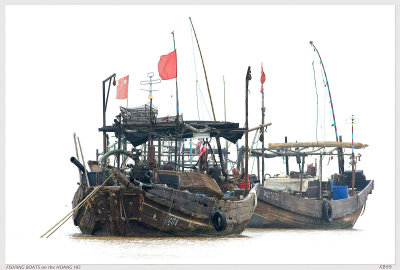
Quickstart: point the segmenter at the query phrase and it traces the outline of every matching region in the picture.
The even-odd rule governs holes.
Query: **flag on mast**
[[[162,80],[167,80],[172,79],[177,77],[177,63],[176,50],[173,51],[166,55],[162,55],[160,58],[158,65],[158,69],[159,75],[160,76]]]
[[[266,79],[265,73],[264,73],[263,69],[263,65],[261,65],[261,80],[260,78],[261,84],[261,91],[262,93],[264,89],[263,85]]]
[[[119,79],[118,82],[117,90],[117,94],[116,98],[119,99],[127,99],[128,95],[128,91],[129,75],[128,75],[124,77]]]

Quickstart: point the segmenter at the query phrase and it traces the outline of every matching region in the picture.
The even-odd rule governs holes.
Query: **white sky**
[[[355,129],[355,140],[370,145],[363,153],[359,168],[364,169],[368,179],[376,179],[374,194],[369,198],[371,221],[385,219],[387,228],[382,231],[382,240],[388,250],[376,250],[377,261],[394,262],[394,189],[395,35],[395,6],[252,6],[6,6],[6,184],[7,230],[17,225],[18,216],[14,210],[21,206],[14,195],[41,194],[32,206],[46,206],[46,202],[53,201],[54,205],[70,203],[78,180],[75,167],[68,160],[75,153],[72,134],[77,131],[87,160],[95,158],[95,150],[102,147],[102,135],[97,130],[102,124],[102,80],[115,72],[118,78],[129,75],[129,106],[139,106],[147,102],[147,93],[141,90],[140,80],[147,80],[147,72],[154,72],[158,78],[157,65],[160,56],[173,50],[171,31],[175,31],[178,65],[178,78],[180,110],[186,120],[196,120],[196,72],[205,101],[209,105],[201,62],[195,42],[193,47],[189,15],[193,21],[203,54],[217,119],[223,120],[223,75],[226,83],[227,119],[244,125],[244,110],[245,78],[247,67],[251,65],[253,78],[250,82],[249,110],[249,126],[254,127],[261,122],[260,67],[263,61],[266,76],[265,89],[266,122],[273,122],[266,136],[266,142],[283,142],[285,135],[292,141],[315,141],[316,101],[312,65],[315,59],[316,75],[321,76],[320,68],[309,42],[313,40],[323,59],[331,90],[339,134],[347,141],[351,141],[351,126],[344,122],[353,114],[360,120]],[[175,79],[156,84],[153,103],[159,108],[159,116],[175,114]],[[116,88],[111,88],[107,116],[108,124],[119,112],[119,106],[125,106],[127,101],[115,100]],[[326,140],[334,140],[329,103],[324,103],[327,109]],[[277,166],[268,168],[266,172],[277,173],[285,168],[280,161]],[[326,92],[321,82],[317,80],[321,101]],[[54,187],[66,191],[56,194],[52,192]],[[51,224],[55,217],[43,217]],[[38,231],[45,229],[42,224],[37,226]]]

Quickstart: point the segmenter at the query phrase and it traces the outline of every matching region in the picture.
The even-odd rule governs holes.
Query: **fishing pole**
[[[323,70],[326,83],[328,90],[330,101],[332,111],[333,119],[333,123],[335,130],[336,140],[338,143],[338,137],[337,128],[334,111],[332,99],[329,85],[326,73],[322,59],[318,51],[313,42],[314,41],[310,41],[311,46],[313,47],[315,52],[317,53],[320,60],[320,64],[321,64]]]

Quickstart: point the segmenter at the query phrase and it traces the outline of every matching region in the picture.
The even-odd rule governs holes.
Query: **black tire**
[[[218,231],[223,231],[226,227],[226,218],[224,213],[222,212],[216,212],[213,217],[212,221],[213,221],[214,228]]]
[[[331,204],[327,202],[326,202],[324,203],[323,204],[322,211],[322,215],[323,219],[327,222],[331,222],[333,221],[332,208]]]

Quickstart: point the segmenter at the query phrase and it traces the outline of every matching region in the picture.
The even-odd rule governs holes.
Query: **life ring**
[[[214,227],[217,231],[221,231],[225,229],[226,227],[226,218],[224,213],[222,212],[216,212],[213,216],[212,220],[213,222]]]
[[[323,219],[327,222],[331,222],[333,221],[332,212],[332,207],[330,203],[326,202],[324,203],[323,204],[322,211],[322,215]]]

